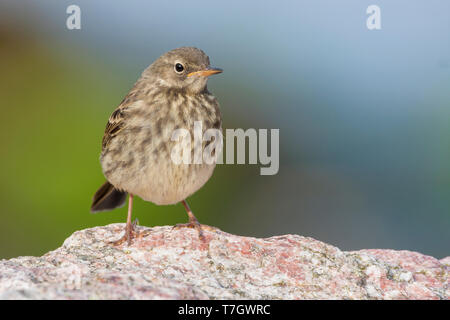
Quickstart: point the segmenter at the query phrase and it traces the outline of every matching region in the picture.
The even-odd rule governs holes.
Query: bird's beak
[[[187,77],[190,77],[195,75],[207,77],[214,74],[222,73],[223,71],[223,70],[219,68],[215,68],[209,67],[204,70],[196,71],[197,72],[192,72],[187,75]]]

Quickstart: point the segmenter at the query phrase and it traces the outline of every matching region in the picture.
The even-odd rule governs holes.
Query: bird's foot
[[[197,219],[190,220],[189,223],[180,224],[176,224],[173,228],[173,229],[184,228],[193,228],[197,229],[199,237],[199,239],[203,241],[205,238],[203,232],[202,226]]]
[[[137,231],[135,229],[138,223],[138,222],[137,218],[132,224],[126,226],[125,230],[125,234],[118,240],[109,242],[109,244],[111,244],[115,246],[119,246],[125,242],[127,242],[127,245],[130,246],[132,242],[132,239],[141,237],[141,234]]]

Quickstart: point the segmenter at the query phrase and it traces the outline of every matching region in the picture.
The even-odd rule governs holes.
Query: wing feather
[[[116,136],[126,127],[127,119],[129,114],[129,110],[138,99],[138,92],[137,88],[133,88],[129,93],[122,101],[116,109],[111,115],[106,126],[104,134],[102,141],[102,151],[106,148],[111,140]]]
[[[126,111],[127,107],[120,105],[111,115],[106,126],[104,134],[102,141],[102,148],[103,150],[107,147],[109,143],[125,126]]]

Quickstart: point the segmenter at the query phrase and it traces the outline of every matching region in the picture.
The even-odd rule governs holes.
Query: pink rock
[[[114,224],[78,231],[68,238],[61,247],[40,257],[22,257],[0,261],[0,299],[449,299],[449,279],[450,257],[440,260],[416,252],[374,249],[349,252],[344,252],[335,247],[313,239],[294,235],[287,235],[261,239],[233,235],[205,226],[205,241],[199,240],[197,232],[191,229],[173,229],[169,226],[149,228],[139,227],[143,235],[130,246],[113,247],[108,242],[119,238],[123,233],[124,224]]]

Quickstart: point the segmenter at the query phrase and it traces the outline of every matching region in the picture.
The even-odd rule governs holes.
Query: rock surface
[[[197,232],[189,228],[173,229],[169,226],[152,228],[137,227],[144,234],[129,247],[125,245],[115,247],[107,243],[119,238],[123,232],[124,224],[114,224],[75,232],[61,247],[40,257],[21,257],[8,260],[0,260],[0,299],[449,299],[450,257],[440,260],[416,252],[387,250],[367,250],[344,252],[335,247],[313,239],[294,235],[287,235],[261,239],[233,235],[211,228],[206,229],[204,241],[199,240]]]

